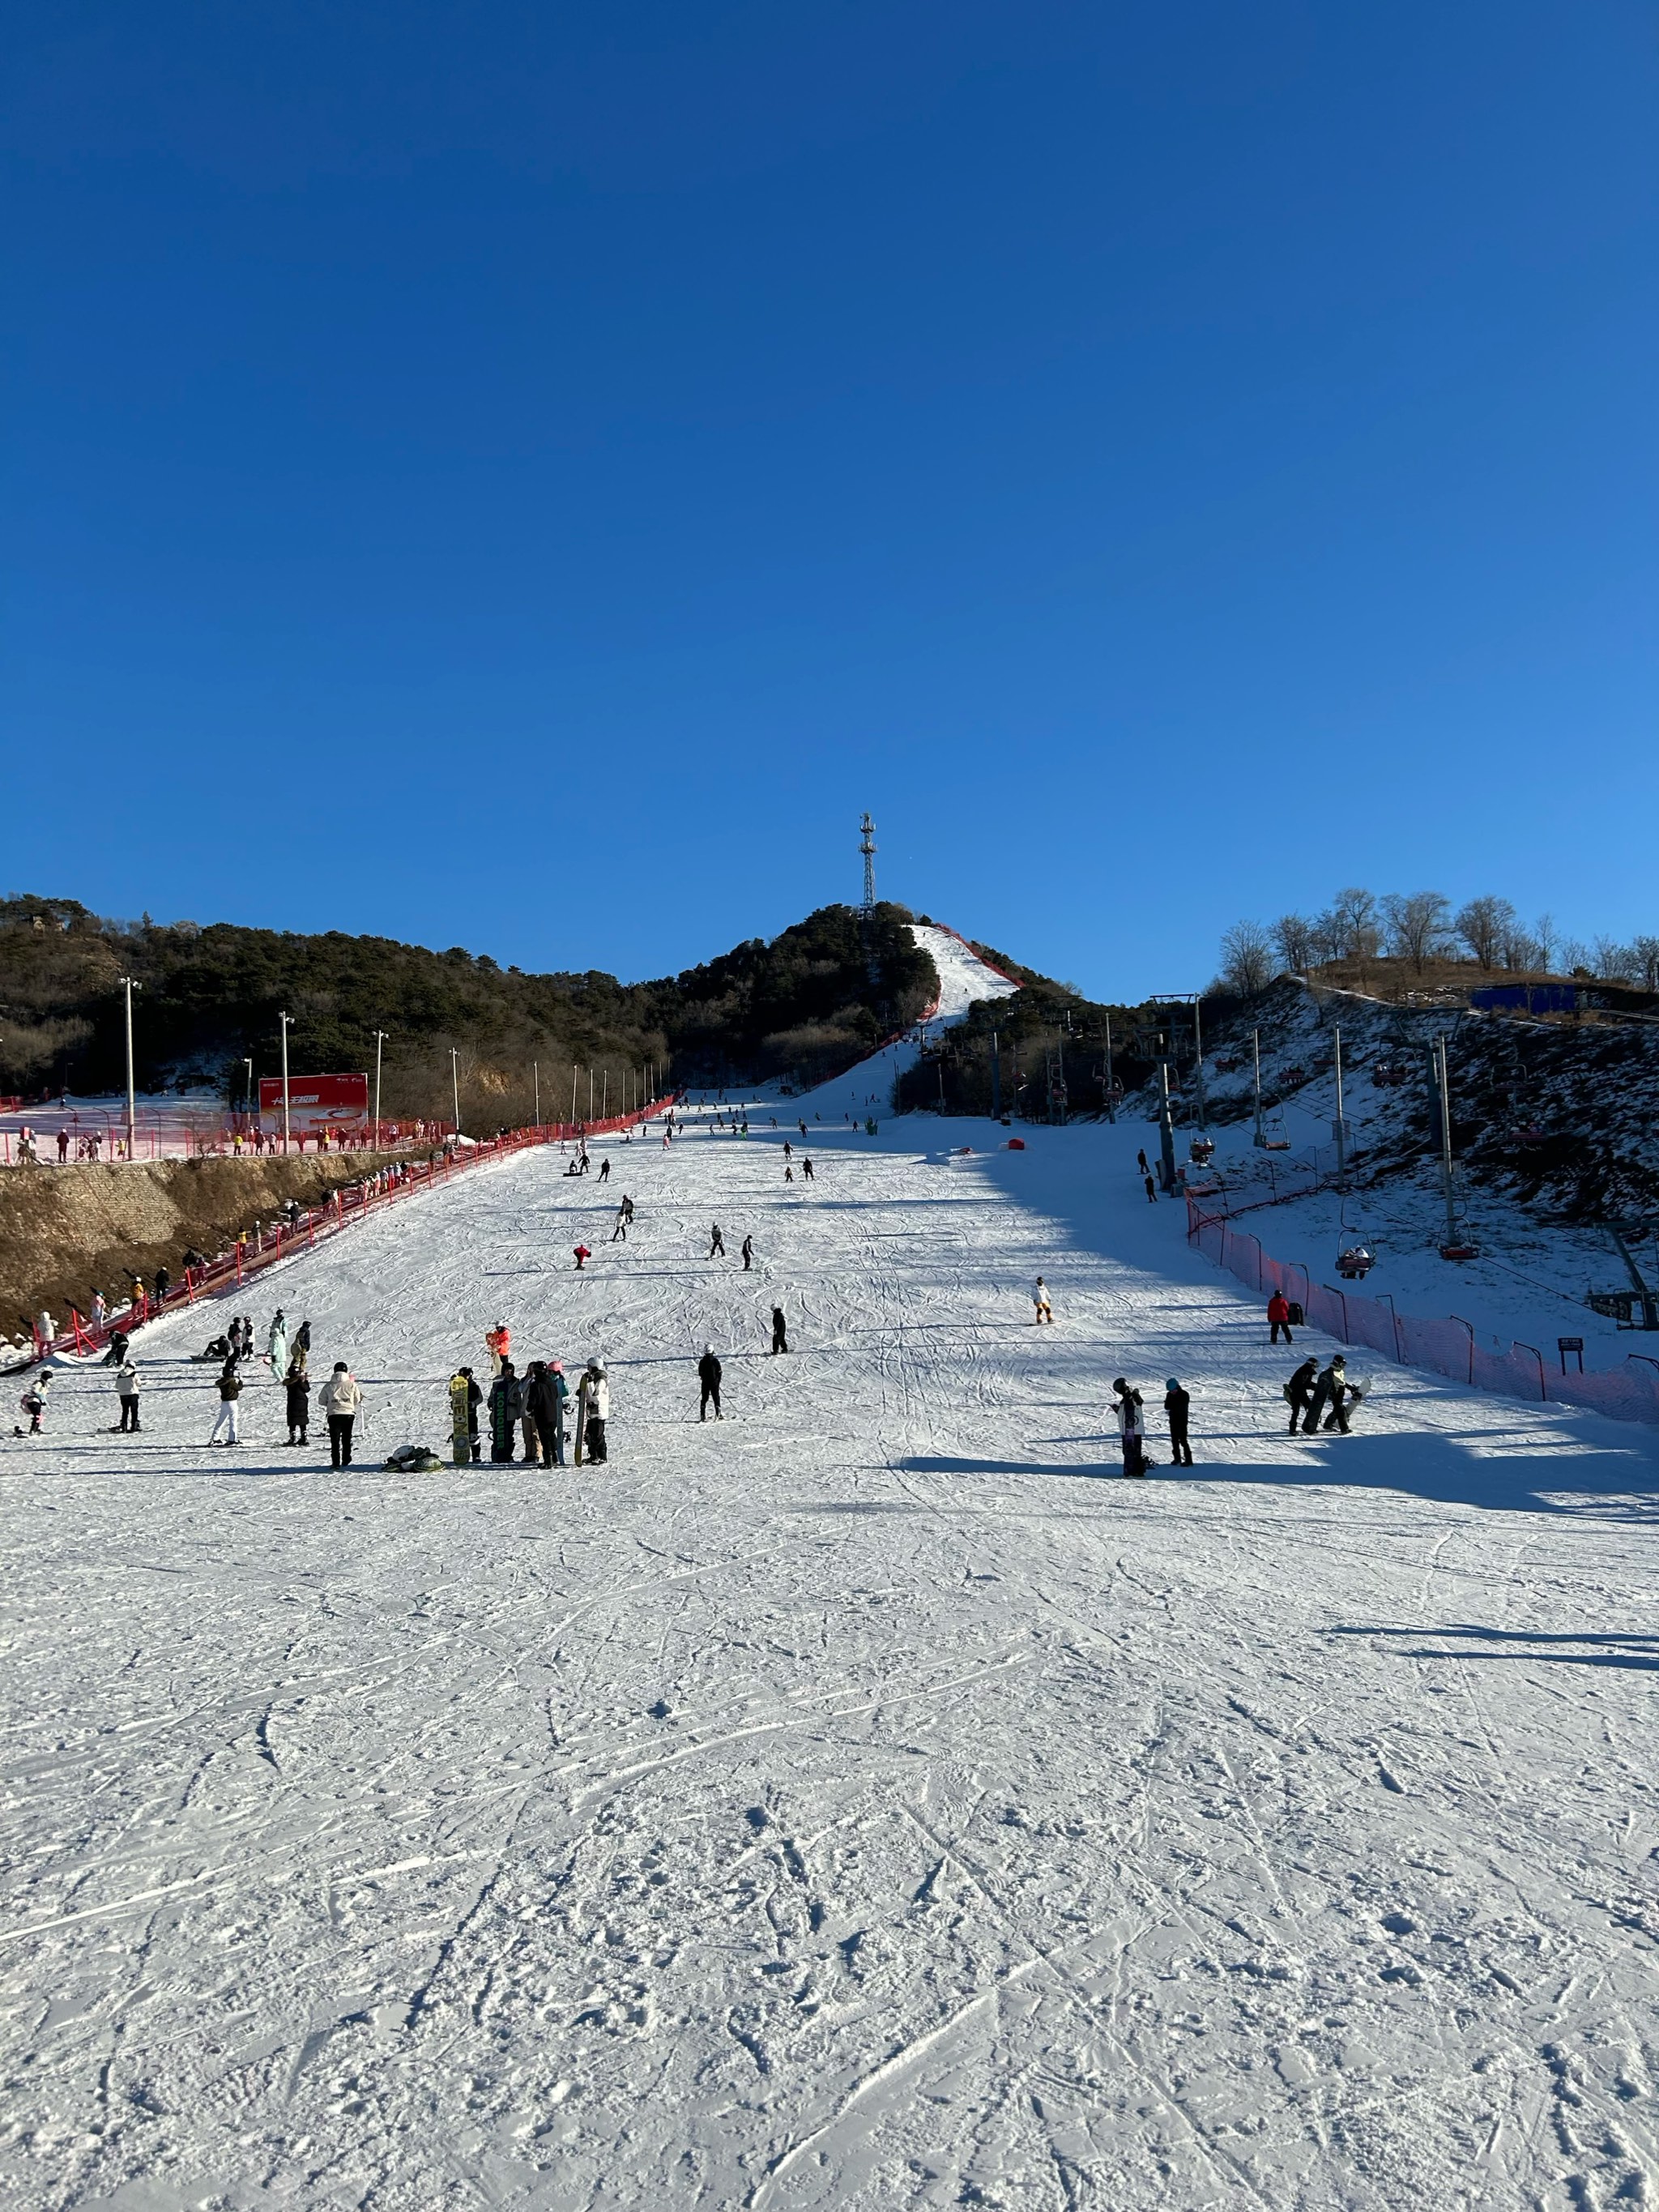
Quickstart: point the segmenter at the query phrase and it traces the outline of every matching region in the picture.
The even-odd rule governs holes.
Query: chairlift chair
[[[1355,1243],[1346,1246],[1339,1251],[1336,1261],[1337,1271],[1344,1280],[1355,1281],[1363,1279],[1375,1264],[1375,1255],[1364,1243]]]
[[[1194,1136],[1189,1141],[1189,1154],[1191,1162],[1197,1166],[1207,1166],[1212,1159],[1215,1150],[1214,1140],[1206,1136]]]

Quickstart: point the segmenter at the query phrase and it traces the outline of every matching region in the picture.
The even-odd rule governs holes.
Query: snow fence
[[[1632,1353],[1621,1370],[1553,1376],[1538,1348],[1483,1334],[1455,1315],[1431,1320],[1398,1314],[1389,1294],[1370,1297],[1313,1282],[1306,1267],[1271,1257],[1254,1235],[1238,1231],[1225,1217],[1207,1215],[1188,1197],[1188,1241],[1243,1281],[1268,1296],[1277,1291],[1302,1305],[1309,1324],[1346,1344],[1364,1346],[1401,1364],[1425,1369],[1471,1386],[1534,1402],[1552,1401],[1588,1407],[1615,1419],[1659,1423],[1659,1359]]]

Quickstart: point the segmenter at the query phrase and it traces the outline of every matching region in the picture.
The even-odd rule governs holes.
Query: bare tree
[[[1267,932],[1254,921],[1244,921],[1233,925],[1221,939],[1222,980],[1229,988],[1245,997],[1259,996],[1273,979],[1274,969],[1272,945]]]
[[[1644,933],[1635,937],[1631,949],[1638,964],[1640,978],[1644,988],[1650,992],[1659,990],[1659,936]]]
[[[1315,956],[1316,925],[1307,918],[1294,913],[1280,916],[1271,927],[1270,937],[1284,968],[1291,972],[1305,971]]]
[[[1350,886],[1339,891],[1324,921],[1335,947],[1334,957],[1364,959],[1376,955],[1382,941],[1378,902],[1372,893],[1362,888]]]
[[[1537,966],[1547,971],[1552,966],[1558,942],[1558,933],[1552,916],[1546,912],[1539,916],[1534,927],[1534,936],[1537,951]]]
[[[1639,969],[1639,959],[1633,948],[1620,945],[1607,935],[1599,935],[1595,941],[1593,963],[1595,975],[1599,980],[1614,981],[1631,981]]]
[[[1515,933],[1517,925],[1514,908],[1510,902],[1492,895],[1483,895],[1468,902],[1456,915],[1453,927],[1482,969],[1491,970],[1503,954],[1508,940]]]
[[[1589,951],[1582,941],[1572,938],[1560,939],[1557,951],[1557,964],[1571,976],[1590,979],[1592,975],[1589,964]]]
[[[1382,903],[1388,923],[1392,947],[1396,956],[1408,959],[1419,975],[1430,959],[1445,948],[1449,933],[1449,903],[1443,894],[1425,891],[1410,895],[1390,894]]]

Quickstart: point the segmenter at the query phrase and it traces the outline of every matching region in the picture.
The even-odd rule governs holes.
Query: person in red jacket
[[[1270,1326],[1270,1344],[1277,1344],[1282,1329],[1285,1341],[1288,1344],[1293,1341],[1290,1322],[1290,1306],[1281,1292],[1275,1292],[1269,1301],[1267,1310]]]
[[[580,1244],[573,1249],[576,1271],[580,1272],[584,1271],[586,1259],[592,1256],[589,1249],[584,1244]]]

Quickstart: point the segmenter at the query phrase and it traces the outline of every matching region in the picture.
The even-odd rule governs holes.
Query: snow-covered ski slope
[[[1,2182],[20,2204],[118,2208],[811,2208],[1589,2207],[1654,2201],[1656,2146],[1655,1438],[1389,1370],[1352,1437],[1291,1443],[1255,1303],[1186,1251],[1176,1207],[1146,1205],[1132,1159],[1143,1129],[1031,1130],[1026,1152],[949,1153],[989,1127],[913,1116],[870,1138],[819,1124],[799,1130],[613,1146],[611,1184],[564,1180],[558,1153],[523,1154],[392,1212],[260,1286],[313,1325],[315,1374],[347,1355],[366,1382],[372,1423],[349,1475],[283,1447],[276,1388],[252,1385],[239,1453],[203,1449],[214,1410],[199,1311],[143,1335],[144,1434],[118,1439],[106,1376],[65,1372],[41,1443],[7,1443],[4,1471],[6,1904],[0,1923]],[[445,1437],[445,1378],[504,1317],[520,1354],[607,1355],[615,1393],[608,1468],[387,1475],[373,1464],[395,1443]],[[1103,1413],[1120,1372],[1158,1399],[1170,1373],[1194,1392],[1194,1468],[1126,1484]],[[693,1362],[707,1339],[724,1357],[726,1419],[699,1427]],[[1036,1329],[1026,1291],[1039,1268],[1053,1285],[1057,1325]],[[623,1191],[639,1208],[627,1246],[604,1241]],[[773,1303],[788,1312],[791,1353],[767,1356]]]
[[[890,1043],[879,1053],[812,1091],[807,1098],[786,1101],[789,1114],[817,1113],[824,1123],[883,1117],[889,1109],[896,1078],[914,1065],[921,1049],[917,1034],[911,1031]],[[929,1031],[961,1023],[975,1001],[999,999],[1018,991],[1018,985],[988,965],[954,933],[937,925],[912,924],[913,936],[933,957],[940,981],[939,999],[926,1025]],[[769,1089],[765,1100],[769,1109],[778,1103]]]

